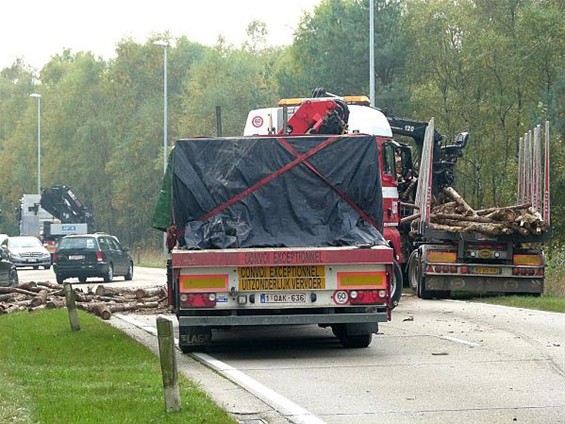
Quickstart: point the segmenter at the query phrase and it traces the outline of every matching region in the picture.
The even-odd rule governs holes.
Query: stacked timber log
[[[475,210],[451,187],[447,187],[442,190],[442,194],[432,209],[430,216],[430,229],[440,231],[452,233],[479,233],[490,236],[518,234],[522,236],[540,235],[547,231],[547,225],[543,220],[541,214],[534,209],[530,203],[504,207],[496,207],[485,209]],[[402,223],[411,222],[412,231],[416,231],[420,218],[419,212],[402,219]]]
[[[167,293],[164,286],[134,289],[113,287],[98,285],[95,290],[89,286],[86,292],[79,288],[73,288],[77,307],[107,320],[111,317],[113,312],[129,312],[159,314],[167,311]],[[30,282],[11,287],[0,287],[0,315],[14,312],[25,311],[32,312],[44,309],[66,308],[64,285],[48,282]]]

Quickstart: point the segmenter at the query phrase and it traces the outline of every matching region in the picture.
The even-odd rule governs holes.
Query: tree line
[[[312,13],[303,14],[289,46],[272,47],[265,43],[268,28],[261,20],[248,23],[246,42],[236,47],[220,37],[214,46],[203,46],[185,37],[171,38],[168,33],[157,34],[140,43],[126,37],[117,43],[114,58],[106,60],[89,52],[64,50],[55,55],[38,71],[21,60],[0,71],[0,208],[3,212],[0,232],[17,234],[15,211],[22,194],[37,192],[37,102],[29,94],[41,93],[41,178],[44,188],[56,184],[68,185],[92,209],[98,229],[116,234],[127,246],[159,248],[163,236],[149,226],[163,174],[163,50],[153,42],[163,39],[168,40],[168,131],[169,147],[175,139],[216,134],[216,107],[221,106],[223,136],[241,135],[249,109],[272,106],[281,98],[308,96],[314,87],[323,87],[336,94],[369,94],[369,0],[322,0]],[[565,242],[565,147],[565,2],[556,0],[374,0],[376,106],[398,115],[427,121],[434,116],[437,128],[450,139],[463,129],[472,133],[463,157],[458,162],[456,187],[475,208],[516,203],[518,137],[546,120],[551,121],[553,242]]]

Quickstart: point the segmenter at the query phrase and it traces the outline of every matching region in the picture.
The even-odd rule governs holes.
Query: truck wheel
[[[56,275],[56,280],[58,284],[63,284],[65,279],[64,277],[60,275]]]
[[[104,278],[104,282],[112,282],[113,278],[113,267],[111,263],[108,268],[108,270],[106,274],[103,278]]]
[[[414,251],[411,255],[409,259],[408,268],[408,273],[409,283],[412,290],[416,293],[419,298],[426,299],[431,299],[432,297],[431,292],[425,289],[425,279],[422,275],[422,265],[420,260],[420,256],[418,251]]]
[[[410,288],[416,293],[418,292],[418,288],[421,277],[419,255],[418,251],[415,251],[410,255],[407,267],[408,280]]]
[[[86,283],[87,279],[86,277],[80,277],[78,278],[79,282],[80,283]]]
[[[372,340],[372,335],[370,332],[369,334],[355,335],[344,335],[340,337],[340,341],[344,348],[365,348],[369,346]]]
[[[424,299],[432,299],[433,297],[432,292],[428,290],[425,289],[425,279],[421,278],[418,285],[418,289],[417,294],[419,298]]]
[[[400,266],[395,259],[393,266],[394,270],[393,277],[391,283],[391,307],[394,308],[398,305],[402,294],[403,284],[403,280],[402,271]]]
[[[46,270],[48,270],[52,267],[49,265],[48,265],[44,266],[45,271]]]

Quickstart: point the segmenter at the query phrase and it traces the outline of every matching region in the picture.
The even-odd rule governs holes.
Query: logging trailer
[[[337,99],[348,108],[347,132],[352,133],[363,133],[375,135],[378,146],[378,160],[382,170],[383,192],[384,236],[395,253],[395,269],[401,267],[403,272],[395,271],[396,280],[403,280],[422,298],[446,298],[453,292],[488,293],[526,293],[538,295],[543,292],[545,261],[543,245],[550,237],[549,188],[549,123],[545,127],[545,161],[541,160],[542,153],[541,128],[537,128],[523,137],[520,142],[518,198],[516,205],[474,211],[453,188],[456,164],[468,142],[469,133],[462,132],[449,142],[435,129],[433,120],[426,122],[398,117],[369,106],[369,98],[362,96],[338,97],[317,88],[311,98],[282,99],[277,107],[259,109],[249,112],[244,135],[264,135],[297,131],[307,133],[313,123],[296,127],[295,115],[307,106],[312,109],[316,103]],[[416,145],[416,149],[401,141],[402,137],[410,137]],[[413,158],[413,151],[422,152],[420,157]],[[444,203],[450,200],[452,209]]]

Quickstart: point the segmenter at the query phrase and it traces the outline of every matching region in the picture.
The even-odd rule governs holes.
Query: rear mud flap
[[[212,344],[212,338],[211,329],[207,327],[199,327],[179,326],[179,347],[184,353],[203,349]]]

